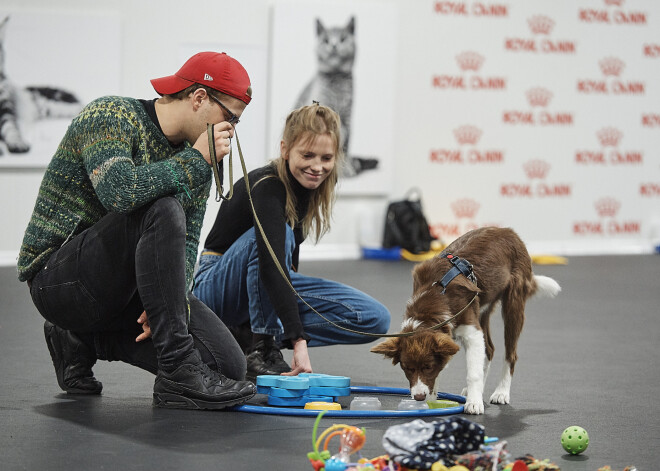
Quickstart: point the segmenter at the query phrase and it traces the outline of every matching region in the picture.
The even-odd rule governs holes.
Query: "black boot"
[[[281,373],[290,372],[291,370],[290,366],[284,361],[282,353],[275,343],[274,339],[270,337],[258,341],[253,345],[252,350],[246,357],[247,363],[247,368],[246,379],[255,382],[258,375],[280,375]]]
[[[219,373],[210,369],[201,359],[196,350],[186,361],[172,372],[158,371],[155,382],[153,397],[153,406],[163,408],[194,409],[222,409],[227,407],[244,403],[256,394],[256,387],[250,381],[237,381],[230,379]]]
[[[61,389],[70,394],[100,394],[102,390],[102,384],[93,376],[92,367],[96,361],[96,356],[84,342],[75,334],[46,321],[44,325],[44,331],[47,344],[55,369],[58,383]]]

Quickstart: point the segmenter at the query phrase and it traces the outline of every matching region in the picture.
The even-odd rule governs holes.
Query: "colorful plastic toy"
[[[320,411],[313,426],[312,439],[314,451],[306,454],[315,471],[343,471],[349,468],[367,471],[400,471],[400,467],[389,460],[387,455],[377,457],[370,460],[360,457],[357,462],[351,462],[351,455],[358,454],[364,445],[366,438],[365,429],[343,424],[334,424],[323,432],[317,437],[318,427],[321,419],[328,411]],[[340,436],[340,446],[337,454],[331,455],[328,449],[330,440],[336,436]],[[323,441],[323,450],[319,450]]]
[[[589,444],[589,437],[587,431],[583,428],[579,426],[571,426],[564,430],[561,437],[561,443],[564,449],[568,452],[575,455],[579,454],[586,450]]]

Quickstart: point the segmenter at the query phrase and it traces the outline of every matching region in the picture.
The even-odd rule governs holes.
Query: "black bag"
[[[386,215],[383,239],[383,248],[387,248],[400,247],[407,250],[412,253],[419,254],[430,250],[431,241],[435,239],[430,233],[429,227],[426,219],[423,213],[419,189],[413,188],[407,192],[404,200],[393,202],[389,204]]]

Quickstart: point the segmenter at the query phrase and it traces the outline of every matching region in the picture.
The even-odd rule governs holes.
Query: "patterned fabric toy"
[[[483,444],[485,434],[483,426],[460,417],[449,417],[445,420],[428,423],[418,419],[410,423],[389,427],[383,437],[383,446],[391,458],[397,463],[408,468],[419,469],[430,469],[434,463],[439,461],[447,465],[454,465],[452,457],[476,450]]]

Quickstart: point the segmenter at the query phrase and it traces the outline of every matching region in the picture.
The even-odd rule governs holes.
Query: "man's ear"
[[[189,96],[189,98],[195,110],[202,106],[205,99],[210,99],[207,94],[206,90],[200,87],[192,92]]]
[[[460,347],[449,337],[445,334],[439,333],[434,336],[434,353],[449,356],[453,356],[459,351]]]
[[[395,366],[400,360],[400,340],[398,337],[394,337],[387,340],[371,348],[370,351],[374,353],[381,354],[386,358],[392,359],[392,362]]]

